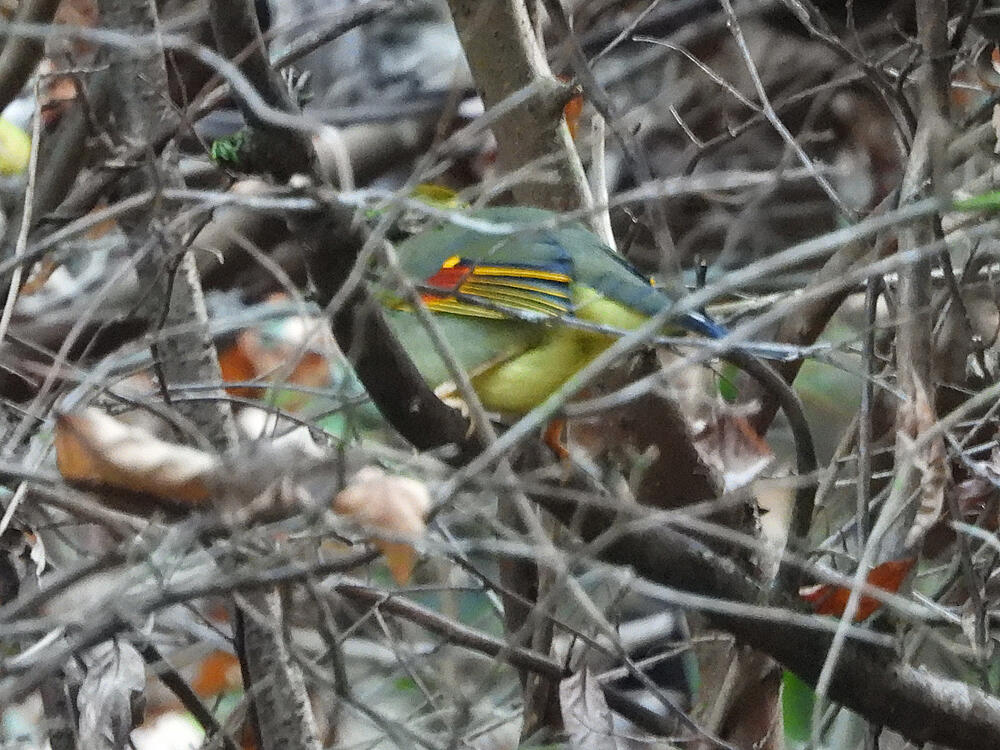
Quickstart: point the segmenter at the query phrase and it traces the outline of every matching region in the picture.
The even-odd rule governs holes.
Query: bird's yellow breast
[[[543,402],[568,379],[606,349],[613,341],[612,337],[562,325],[554,324],[539,344],[510,359],[495,365],[472,379],[472,383],[484,406],[491,411],[518,415],[526,413]],[[621,329],[635,329],[648,318],[621,304],[602,297],[592,289],[584,287],[574,287],[575,316],[580,319]]]

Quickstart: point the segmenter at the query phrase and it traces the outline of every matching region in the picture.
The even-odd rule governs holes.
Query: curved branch
[[[988,750],[1000,746],[1000,700],[970,685],[942,677],[900,661],[892,650],[848,639],[845,643],[826,695],[877,724],[890,727],[915,743],[934,742],[961,750]],[[685,592],[752,604],[760,594],[759,586],[732,561],[719,556],[694,539],[663,526],[623,535],[596,553],[604,562],[631,567],[637,574],[659,584]],[[828,629],[821,630],[804,621],[777,622],[718,611],[705,612],[712,624],[734,635],[739,641],[765,652],[811,685],[816,684],[835,634]],[[590,507],[584,514],[576,503],[563,497],[536,494],[531,498],[566,522],[573,520],[585,540],[593,541],[616,521],[614,512]]]

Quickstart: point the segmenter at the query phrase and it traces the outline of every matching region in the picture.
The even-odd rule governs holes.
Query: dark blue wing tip
[[[721,338],[727,334],[728,330],[723,326],[702,313],[691,312],[683,315],[679,322],[687,329],[695,333],[711,338],[716,339]]]
[[[789,362],[804,358],[797,347],[779,344],[761,344],[750,342],[739,345],[740,349],[762,359],[780,362]],[[712,339],[721,339],[730,332],[726,327],[716,322],[703,313],[686,313],[678,320],[685,329]]]

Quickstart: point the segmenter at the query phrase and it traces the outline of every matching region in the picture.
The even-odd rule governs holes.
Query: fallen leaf
[[[348,486],[334,497],[333,508],[335,512],[352,518],[370,530],[388,532],[395,536],[422,535],[426,527],[425,516],[430,507],[430,495],[425,485],[415,479],[387,474],[377,467],[365,467],[357,472]],[[381,539],[376,536],[373,540],[385,557],[390,571],[396,581],[402,585],[409,580],[417,557],[416,549],[404,542]]]
[[[330,366],[326,357],[309,344],[316,338],[314,321],[293,317],[284,321],[279,330],[264,335],[256,329],[247,329],[240,332],[233,345],[224,349],[220,356],[223,378],[228,383],[256,380],[261,380],[262,388],[233,386],[226,389],[230,394],[250,398],[261,398],[268,384],[278,382],[310,387],[324,387],[330,384]],[[295,392],[293,388],[282,398],[281,405],[284,410],[297,411],[313,398],[307,393]]]
[[[46,257],[33,268],[30,276],[21,287],[20,296],[29,296],[35,293],[44,287],[55,271],[59,268],[59,264],[47,257]]]
[[[216,457],[197,449],[160,440],[145,430],[128,425],[96,409],[89,408],[81,412],[61,415],[57,421],[55,435],[57,467],[66,480],[91,483],[129,491],[147,493],[167,500],[195,505],[207,500],[210,495],[205,480],[218,470],[219,462]]]
[[[843,616],[851,590],[847,587],[834,586],[827,584],[820,584],[800,589],[799,596],[811,604],[816,614],[838,616]],[[877,566],[870,571],[866,579],[868,584],[892,593],[896,593],[917,559],[904,557],[904,559],[888,561]],[[868,618],[882,606],[882,602],[874,597],[861,596],[854,618],[854,622],[860,622]]]

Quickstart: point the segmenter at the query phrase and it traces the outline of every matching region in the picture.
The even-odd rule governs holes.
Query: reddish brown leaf
[[[576,140],[579,121],[583,108],[584,100],[582,95],[575,95],[564,107],[563,112],[570,134],[574,141]]]
[[[225,382],[233,383],[257,379],[271,383],[276,379],[282,382],[311,387],[323,387],[330,383],[330,365],[323,354],[310,348],[303,348],[300,338],[305,334],[294,331],[289,335],[289,340],[275,340],[263,336],[253,328],[240,332],[234,345],[224,350],[219,356]],[[261,398],[264,392],[263,388],[234,386],[226,389],[230,394],[250,398]],[[311,397],[306,393],[282,400],[282,409],[294,411],[308,403]]]
[[[213,651],[200,662],[196,676],[191,682],[191,686],[200,697],[207,697],[218,695],[240,684],[241,680],[239,662],[234,654],[223,651]]]
[[[29,296],[35,293],[45,285],[59,265],[49,258],[44,258],[33,271],[31,275],[22,286],[20,292],[20,296]]]
[[[563,114],[572,139],[576,140],[579,121],[583,109],[584,99],[581,92],[574,96],[564,105]],[[572,81],[571,77],[564,75],[559,75],[558,78],[565,83],[569,83]]]
[[[223,381],[227,383],[236,383],[252,381],[257,377],[258,372],[244,345],[244,333],[240,334],[235,343],[219,352],[219,360]],[[264,392],[263,388],[236,386],[226,388],[227,392],[234,396],[248,398],[260,398]]]
[[[817,614],[824,615],[843,616],[851,592],[850,588],[821,584],[800,589],[799,596],[810,603]],[[896,593],[917,559],[906,558],[882,563],[871,570],[867,577],[867,584],[893,593]],[[861,596],[854,618],[854,622],[860,622],[868,618],[882,606],[882,602],[872,597]]]

